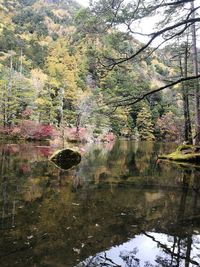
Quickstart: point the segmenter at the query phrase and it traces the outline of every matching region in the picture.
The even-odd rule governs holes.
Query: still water
[[[157,161],[157,155],[174,150],[175,144],[141,143],[122,141],[114,144],[99,144],[81,145],[82,160],[79,165],[69,170],[62,170],[48,160],[56,148],[34,144],[16,145],[12,144],[0,145],[0,183],[1,187],[0,204],[0,266],[19,267],[27,266],[78,267],[143,267],[178,266],[183,267],[200,266],[200,170],[196,168]]]

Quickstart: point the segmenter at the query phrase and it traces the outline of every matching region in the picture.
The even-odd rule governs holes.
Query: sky
[[[76,0],[78,3],[84,6],[88,6],[89,4],[89,0]]]
[[[88,6],[89,4],[89,0],[76,0],[78,3],[84,6]],[[200,0],[196,1],[199,2]]]
[[[147,33],[151,32],[153,31],[153,27],[155,24],[155,22],[153,18],[149,19],[148,19],[143,22],[139,27],[138,25],[138,29],[140,32]],[[77,2],[83,6],[87,7],[89,5],[89,1],[91,0],[76,0]],[[144,42],[148,41],[148,39],[144,37],[137,35],[139,36],[135,36],[139,41]],[[155,45],[159,44],[160,40],[159,40],[155,42]],[[122,29],[121,29],[122,31],[124,30]]]
[[[154,17],[144,19],[142,23],[138,26],[138,31],[140,31],[142,33],[150,33],[154,31],[154,27],[156,22],[157,22],[158,17],[156,16]],[[138,35],[133,37],[144,43],[145,43],[149,40],[147,39],[149,38]],[[89,5],[89,1],[91,0],[76,0],[77,2],[83,6],[87,7]],[[159,45],[162,40],[162,38],[156,38],[156,40],[151,44],[154,46],[155,46]],[[200,36],[198,36],[197,42],[197,46],[200,47]],[[196,1],[199,2],[200,2],[200,0]],[[123,30],[122,28],[121,30]]]

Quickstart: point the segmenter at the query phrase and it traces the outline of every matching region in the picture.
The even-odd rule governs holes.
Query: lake
[[[177,144],[124,141],[117,141],[116,143],[79,145],[82,156],[82,160],[79,165],[69,170],[62,170],[47,159],[55,152],[55,148],[38,144],[0,144],[0,153],[1,191],[0,198],[0,266],[21,267],[25,266],[80,267],[126,267],[195,266],[200,266],[200,169],[157,160],[157,155],[173,151]]]

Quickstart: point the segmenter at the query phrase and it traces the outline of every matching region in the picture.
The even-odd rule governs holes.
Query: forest
[[[2,267],[137,267],[189,267],[200,266],[200,73],[200,0],[0,0],[0,262]]]
[[[199,50],[198,46],[199,10],[198,1],[185,0],[169,1],[156,1],[140,0],[136,1],[108,0],[92,1],[88,7],[83,7],[73,0],[0,0],[1,24],[0,29],[0,138],[23,139],[37,140],[50,139],[55,140],[62,138],[71,141],[93,142],[98,141],[111,141],[116,137],[120,137],[138,140],[182,141],[199,143],[200,135],[199,78]],[[143,33],[138,25],[148,23],[147,19],[156,21],[154,26]],[[142,36],[145,40],[141,41],[137,36]]]

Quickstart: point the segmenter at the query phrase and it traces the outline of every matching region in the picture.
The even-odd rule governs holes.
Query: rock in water
[[[65,150],[58,151],[51,156],[50,160],[56,164],[59,167],[65,170],[69,169],[74,166],[78,165],[81,161],[81,155],[77,152],[70,149],[63,149]]]

